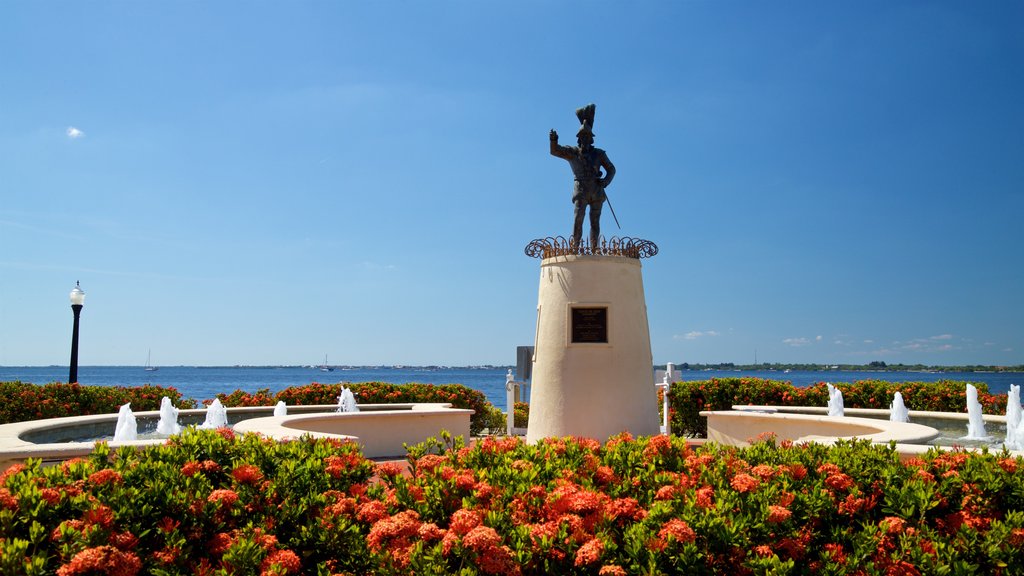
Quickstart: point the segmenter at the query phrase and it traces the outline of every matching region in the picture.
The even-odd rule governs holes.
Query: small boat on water
[[[157,371],[159,368],[151,364],[151,349],[147,354],[147,360],[144,369],[146,371]]]
[[[325,356],[323,364],[318,367],[320,371],[327,372],[331,372],[335,369],[334,368],[328,365],[327,362],[327,356],[325,353]]]

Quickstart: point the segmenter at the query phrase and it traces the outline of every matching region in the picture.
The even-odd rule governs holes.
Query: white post
[[[514,381],[512,369],[508,369],[506,377],[506,401],[507,407],[506,414],[507,434],[511,436],[514,432],[514,414],[515,390],[517,383]]]

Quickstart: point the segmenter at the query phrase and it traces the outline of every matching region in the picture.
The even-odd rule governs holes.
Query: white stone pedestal
[[[527,441],[531,443],[546,437],[581,436],[603,441],[626,430],[636,436],[658,434],[657,392],[652,384],[652,358],[640,260],[631,257],[600,255],[563,255],[542,259],[538,304],[537,325]]]

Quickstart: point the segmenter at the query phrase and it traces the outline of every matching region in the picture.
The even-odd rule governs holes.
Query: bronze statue
[[[583,218],[588,205],[590,209],[590,246],[596,249],[600,233],[600,216],[603,203],[607,198],[605,189],[611,182],[615,174],[615,169],[604,150],[593,147],[594,135],[592,131],[596,107],[593,103],[576,110],[576,114],[581,123],[577,136],[578,146],[559,146],[556,130],[550,130],[550,153],[568,161],[574,174],[574,183],[572,201],[574,205],[574,222],[571,243],[572,247],[578,247],[581,239]]]

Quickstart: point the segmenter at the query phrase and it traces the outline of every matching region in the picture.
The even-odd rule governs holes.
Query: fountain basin
[[[728,414],[732,417],[715,418],[718,433],[724,438],[732,438],[735,445],[745,445],[747,440],[765,432],[775,432],[779,439],[832,443],[838,438],[868,438],[875,442],[897,442],[896,450],[904,459],[921,454],[932,448],[957,446],[971,449],[986,448],[994,450],[1002,450],[1002,431],[997,428],[994,442],[976,443],[961,438],[966,434],[970,416],[966,413],[923,411],[909,411],[911,425],[926,428],[935,432],[932,437],[917,436],[912,431],[889,425],[908,424],[889,421],[890,409],[845,408],[846,417],[840,418],[827,417],[828,408],[812,406],[786,406],[734,405],[732,411],[702,412],[702,416],[708,417],[708,438],[712,437],[712,414]],[[756,426],[752,417],[770,414],[792,421],[796,416],[808,419],[801,425],[804,434],[794,438],[782,433],[790,424],[770,419],[757,419]],[[1005,425],[1006,416],[985,414],[984,421],[997,427]],[[849,427],[842,429],[833,428],[836,424],[822,421],[845,421]],[[854,426],[864,426],[877,431],[862,430],[858,432]],[[1024,456],[1024,451],[1010,450],[1010,454]],[[818,425],[810,425],[817,420]]]
[[[365,456],[369,458],[402,457],[406,454],[405,446],[420,443],[432,437],[440,437],[440,430],[446,430],[454,436],[460,436],[468,443],[470,436],[470,417],[473,410],[452,408],[450,404],[425,404],[385,405],[392,409],[370,411],[365,404],[359,406],[360,412],[341,412],[313,414],[299,414],[248,419],[233,426],[236,432],[257,432],[265,436],[281,441],[294,439],[308,434],[312,436],[351,439],[359,443]]]
[[[938,436],[938,430],[924,425],[851,416],[837,417],[824,415],[783,413],[772,407],[757,407],[745,406],[742,410],[722,411],[706,411],[699,413],[708,419],[708,440],[728,445],[745,446],[749,444],[748,440],[766,432],[774,433],[779,440],[788,440],[798,443],[807,442],[832,443],[839,439],[859,438],[877,443],[922,444]]]
[[[375,425],[363,423],[342,429],[350,421],[312,426],[308,433],[350,439],[360,443],[374,453],[364,451],[364,455],[371,458],[405,454],[398,439],[410,444],[418,443],[431,436],[438,437],[442,428],[469,440],[469,420],[473,410],[451,408],[451,404],[364,404],[359,406],[361,412],[338,414],[336,405],[289,406],[287,419],[316,414],[323,416],[360,416],[372,422],[379,418],[388,442],[375,442],[366,436],[375,432]],[[112,447],[160,445],[166,441],[164,437],[118,442],[111,441],[118,414],[103,414],[28,421],[0,425],[0,470],[29,458],[39,459],[49,463],[90,455],[97,440],[107,441]],[[227,408],[227,422],[240,432],[238,425],[252,419],[273,420],[274,406]],[[140,436],[155,432],[160,415],[159,410],[134,413],[138,421]],[[198,425],[204,421],[206,409],[179,410],[179,422],[184,425]],[[268,435],[279,439],[300,437],[304,431],[293,424],[288,434]],[[256,425],[251,425],[243,430],[266,433]],[[442,413],[446,418],[431,418],[433,412]],[[396,443],[399,450],[385,454],[377,452],[395,449]],[[425,421],[436,427],[430,430]]]

